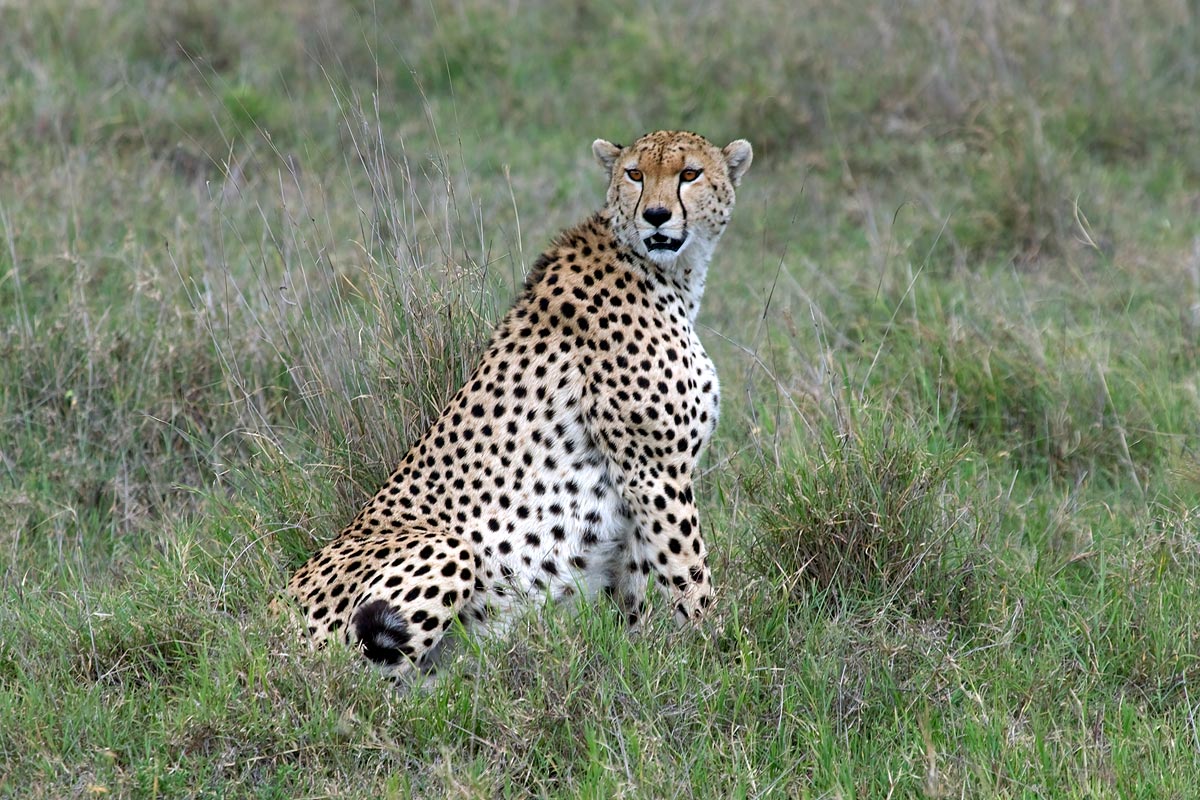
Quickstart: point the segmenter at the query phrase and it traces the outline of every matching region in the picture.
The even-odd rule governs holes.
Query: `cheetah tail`
[[[352,620],[353,628],[366,657],[377,664],[392,666],[408,661],[412,649],[409,643],[411,638],[410,627],[400,612],[383,599],[377,599],[364,604],[355,611]]]

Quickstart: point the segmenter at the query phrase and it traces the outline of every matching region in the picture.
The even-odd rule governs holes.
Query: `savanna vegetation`
[[[1185,1],[1000,3],[988,0],[889,3],[468,0],[450,3],[54,0],[0,5],[0,795],[12,797],[1198,797],[1200,782],[1200,18]],[[700,331],[723,376],[723,419],[698,487],[721,597],[703,631],[677,631],[665,612],[635,637],[608,606],[530,616],[501,642],[465,641],[432,688],[397,693],[343,648],[315,654],[265,607],[305,556],[341,528],[467,373],[495,321],[548,238],[601,203],[603,180],[588,145],[667,126],[754,142],[756,158],[712,270]]]

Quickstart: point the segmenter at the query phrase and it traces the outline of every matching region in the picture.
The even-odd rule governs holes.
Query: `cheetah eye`
[[[643,179],[643,174],[641,170],[634,168],[632,169],[627,169],[626,172],[627,175],[632,181],[640,183]]]
[[[702,170],[689,168],[682,171],[680,176],[683,182],[691,182],[696,180],[701,174]]]

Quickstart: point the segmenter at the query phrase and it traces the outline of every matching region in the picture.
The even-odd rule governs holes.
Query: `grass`
[[[1199,791],[1200,613],[1200,285],[1198,33],[1194,12],[1166,0],[1130,9],[1089,2],[1035,10],[974,0],[884,7],[781,3],[520,3],[275,5],[101,1],[0,9],[0,492],[0,797],[628,796],[633,797],[1194,797]],[[554,233],[596,207],[604,188],[587,143],[671,126],[755,142],[756,158],[711,276],[700,331],[723,376],[723,418],[699,485],[720,599],[704,631],[676,631],[661,608],[641,635],[629,636],[613,608],[547,609],[498,642],[466,641],[434,687],[398,695],[344,650],[314,653],[265,608],[295,566],[349,518],[461,380],[529,264]]]

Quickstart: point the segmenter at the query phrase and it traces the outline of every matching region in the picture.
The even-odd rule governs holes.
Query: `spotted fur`
[[[713,588],[692,487],[696,462],[718,423],[718,377],[693,328],[712,251],[731,216],[735,187],[753,158],[750,144],[740,139],[720,149],[693,133],[664,131],[643,136],[627,148],[597,139],[592,150],[610,176],[606,204],[600,212],[560,235],[534,265],[522,293],[497,328],[479,366],[425,435],[415,443],[385,484],[346,528],[297,571],[286,588],[303,610],[309,634],[318,644],[336,636],[360,647],[369,659],[397,673],[424,665],[456,619],[468,628],[501,629],[522,607],[548,599],[614,597],[633,626],[639,622],[649,581],[655,582],[671,600],[677,622],[697,621],[711,602]]]

